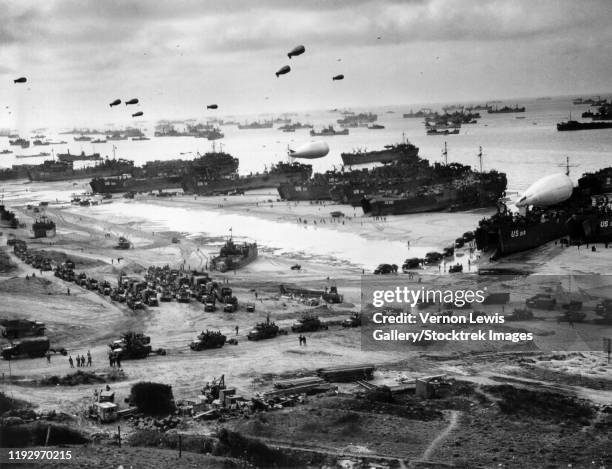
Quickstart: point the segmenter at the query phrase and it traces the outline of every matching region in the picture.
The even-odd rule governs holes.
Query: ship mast
[[[480,172],[482,173],[483,170],[482,165],[482,161],[483,155],[482,150],[482,146],[479,146],[479,152],[477,156],[479,160],[479,164]]]
[[[566,176],[569,176],[571,167],[576,167],[579,165],[571,165],[569,161],[569,157],[567,155],[565,164],[561,164],[557,166],[562,167],[564,167]]]
[[[443,158],[444,156],[445,161],[445,165],[448,165],[448,156],[447,147],[447,143],[445,140],[444,145],[444,147],[442,153]]]

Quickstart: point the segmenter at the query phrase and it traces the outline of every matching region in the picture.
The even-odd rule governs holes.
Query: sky
[[[131,122],[125,107],[109,108],[111,100],[138,97],[146,119],[207,117],[206,104],[219,104],[218,115],[237,115],[323,109],[445,102],[483,101],[506,98],[609,93],[612,63],[612,0],[213,0],[0,0],[0,127],[36,126]],[[307,52],[290,60],[286,53],[301,43]],[[277,78],[274,73],[284,65],[291,65],[291,72]],[[13,84],[20,75],[28,78],[27,84]],[[336,73],[346,76],[341,82],[331,80]]]

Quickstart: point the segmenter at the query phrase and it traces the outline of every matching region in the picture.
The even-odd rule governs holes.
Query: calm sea
[[[612,129],[571,132],[557,132],[555,123],[569,119],[570,111],[573,118],[580,120],[580,115],[589,106],[574,106],[569,97],[546,100],[517,100],[516,104],[526,107],[526,113],[488,114],[484,111],[477,124],[463,125],[460,135],[440,136],[426,136],[422,119],[403,118],[402,113],[418,109],[422,106],[397,106],[381,108],[352,109],[356,112],[370,111],[378,114],[378,123],[386,127],[380,130],[361,128],[350,129],[349,136],[320,137],[330,145],[330,153],[324,158],[309,161],[318,172],[342,165],[340,154],[357,149],[380,149],[385,145],[400,142],[404,136],[420,148],[420,155],[432,161],[442,161],[442,148],[447,141],[449,160],[478,167],[478,146],[483,148],[483,168],[506,172],[510,190],[522,191],[541,176],[564,170],[561,166],[568,156],[572,165],[571,176],[575,181],[582,173],[612,164]],[[47,138],[68,141],[66,145],[32,147],[26,150],[16,147],[10,147],[14,155],[0,155],[0,166],[7,167],[13,164],[38,163],[49,157],[16,159],[15,155],[35,154],[44,151],[89,153],[93,151],[112,156],[114,144],[117,157],[132,159],[138,164],[157,159],[193,158],[197,154],[212,150],[212,144],[208,140],[189,137],[152,138],[154,124],[143,125],[151,141],[135,141],[127,140],[96,144],[74,141],[72,135],[60,135],[48,129]],[[287,146],[296,146],[313,140],[306,129],[290,133],[280,132],[277,123],[274,129],[240,130],[235,126],[222,126],[226,138],[216,141],[216,146],[240,158],[240,174],[259,171],[279,160],[287,160]],[[339,130],[336,120],[342,117],[339,112],[322,111],[294,115],[292,120],[314,124],[317,129],[333,123]],[[9,148],[7,137],[0,137],[0,149]],[[511,107],[516,102],[504,102]],[[440,110],[439,104],[430,107]]]

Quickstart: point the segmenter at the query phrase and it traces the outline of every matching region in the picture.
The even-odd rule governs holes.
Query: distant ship
[[[376,121],[378,117],[377,115],[369,112],[365,113],[353,114],[355,113],[345,114],[343,113],[345,117],[337,120],[337,123],[343,127],[350,127],[365,126]]]
[[[35,146],[45,146],[50,145],[50,142],[43,141],[39,139],[35,139],[37,140],[33,140],[32,144]]]
[[[494,109],[489,109],[486,111],[490,114],[504,113],[508,113],[525,112],[525,107],[518,107],[518,105],[514,105],[516,106],[513,108],[506,106],[499,108],[495,107]]]
[[[596,121],[598,122],[579,122],[574,120],[570,120],[566,122],[562,122],[557,124],[557,131],[573,131],[584,130],[603,129],[612,128],[612,122]]]
[[[273,126],[273,121],[271,120],[269,121],[259,122],[255,122],[242,124],[238,124],[237,128],[241,130],[256,129],[265,129],[272,128]]]
[[[28,148],[30,145],[30,141],[22,138],[17,138],[14,140],[9,140],[9,144],[13,146],[20,146],[23,148]]]
[[[349,134],[349,130],[350,129],[346,128],[340,131],[335,130],[331,125],[326,128],[324,128],[320,131],[318,132],[314,130],[315,129],[310,130],[310,135],[313,136],[330,136],[343,135],[347,135]]]
[[[10,154],[14,153],[12,151],[7,149],[2,149],[4,150],[0,151],[0,154]]]
[[[371,130],[375,130],[384,129],[385,127],[384,125],[376,124],[371,124],[370,126],[369,124],[367,128]]]
[[[74,141],[91,141],[92,139],[91,137],[83,135],[82,135],[78,137],[75,136],[74,139]]]
[[[252,262],[258,257],[257,243],[244,243],[240,245],[235,244],[231,238],[229,238],[220,250],[219,256],[212,258],[210,266],[211,270],[216,270],[220,272],[225,272],[231,270],[235,270]]]
[[[416,112],[413,112],[412,110],[408,113],[403,113],[403,118],[430,118],[434,117],[438,115],[438,113],[429,108],[423,108]]]
[[[30,167],[27,171],[27,176],[32,181],[56,181],[115,176],[131,172],[134,167],[133,161],[118,159],[106,159],[96,165],[78,169],[74,169],[72,161],[45,161],[43,164]]]
[[[427,135],[431,136],[440,135],[455,135],[460,133],[460,132],[459,128],[453,128],[452,130],[448,129],[439,129],[435,127],[431,128],[431,127],[426,130]]]
[[[367,151],[358,151],[351,153],[341,153],[342,162],[346,165],[353,165],[377,162],[386,163],[407,158],[414,158],[418,156],[419,148],[408,142],[395,145],[386,145],[383,150]]]

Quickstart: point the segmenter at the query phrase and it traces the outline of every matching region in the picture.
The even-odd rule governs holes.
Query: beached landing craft
[[[325,156],[329,153],[329,147],[327,143],[322,141],[315,142],[311,142],[301,146],[294,150],[290,149],[288,151],[288,156],[292,158],[296,158],[311,159],[321,158]]]
[[[608,197],[612,190],[612,167],[607,167],[596,172],[584,174],[579,180],[577,187],[573,187],[567,174],[555,174],[540,179],[527,189],[517,204],[524,212],[514,214],[503,205],[499,207],[498,213],[489,218],[481,220],[476,231],[476,243],[479,250],[489,252],[494,259],[534,248],[556,239],[568,237],[571,243],[594,242],[612,242],[612,206]]]

